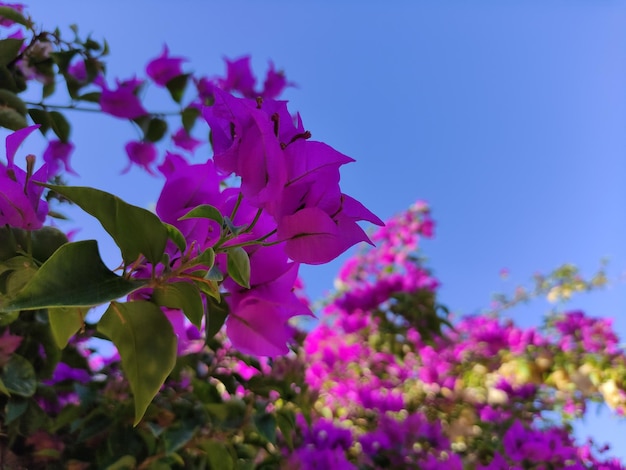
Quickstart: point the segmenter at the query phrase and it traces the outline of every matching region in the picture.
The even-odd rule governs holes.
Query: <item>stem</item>
[[[238,197],[235,205],[231,213],[230,219],[234,224],[234,219],[240,205],[242,201],[243,197],[242,193],[240,192],[238,195]]]
[[[68,105],[50,104],[46,104],[42,102],[35,102],[25,101],[24,103],[29,106],[36,106],[41,108],[45,110],[49,108],[52,109],[68,110],[90,112],[98,113],[102,113],[102,110],[99,108],[89,108],[83,107],[73,104]],[[178,116],[182,113],[179,111],[169,111],[165,112],[151,112],[147,114],[157,116]]]

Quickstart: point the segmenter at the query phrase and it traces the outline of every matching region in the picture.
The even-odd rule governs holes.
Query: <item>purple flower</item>
[[[189,165],[184,158],[179,155],[167,153],[164,163],[159,166],[159,171],[165,176],[166,180],[156,205],[156,212],[163,221],[173,225],[181,231],[187,241],[188,245],[195,242],[199,250],[212,246],[219,238],[221,228],[217,222],[209,219],[199,218],[178,220],[192,209],[203,204],[218,206],[222,204],[222,197],[220,191],[220,183],[222,179],[217,173],[214,163],[210,160],[203,164]]]
[[[135,164],[141,167],[149,173],[153,175],[155,174],[153,170],[150,166],[154,163],[157,157],[157,150],[153,143],[147,142],[132,141],[127,143],[125,147],[127,154],[130,160],[129,165],[121,172],[124,173],[128,172],[133,164]]]
[[[159,86],[166,86],[168,82],[174,78],[183,74],[182,67],[182,63],[187,59],[175,57],[170,57],[167,45],[164,45],[162,54],[157,58],[149,62],[146,68],[147,75]]]
[[[61,165],[63,165],[65,172],[78,176],[78,174],[70,167],[69,158],[74,149],[74,145],[70,142],[62,142],[58,140],[50,140],[48,146],[43,155],[44,160],[48,165],[50,175],[57,175],[61,170]]]
[[[193,153],[198,146],[203,142],[192,137],[187,133],[185,129],[181,127],[178,131],[172,134],[172,140],[175,146],[183,149]]]
[[[100,105],[103,112],[121,118],[133,119],[149,114],[143,107],[139,99],[136,95],[137,89],[143,83],[139,80],[135,79],[121,82],[117,81],[117,88],[114,90],[109,89],[103,79],[100,76],[94,83],[100,86],[102,90],[100,98]]]
[[[236,91],[247,98],[255,98],[256,94],[254,90],[254,87],[256,80],[252,73],[250,65],[250,56],[246,56],[232,61],[225,59],[227,66],[227,75],[225,79],[219,81],[219,85],[225,92]]]
[[[277,199],[282,191],[286,182],[286,169],[283,151],[274,131],[274,125],[269,115],[257,107],[254,101],[236,97],[215,88],[215,105],[203,108],[203,115],[211,128],[215,155],[214,160],[218,168],[227,173],[234,173],[241,177],[241,191],[251,204],[262,207]]]
[[[48,211],[48,204],[40,199],[44,188],[34,182],[45,182],[48,177],[48,168],[46,164],[33,174],[33,170],[35,162],[35,157],[31,155],[26,157],[28,170],[26,172],[14,165],[14,158],[18,148],[25,138],[41,126],[35,125],[17,131],[6,137],[6,147],[7,165],[0,164],[0,225],[7,225],[28,230],[35,230],[41,228]]]

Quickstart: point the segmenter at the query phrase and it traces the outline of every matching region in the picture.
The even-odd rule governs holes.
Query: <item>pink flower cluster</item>
[[[573,414],[580,416],[588,399],[603,400],[618,410],[626,408],[625,393],[617,384],[623,384],[626,359],[608,320],[590,318],[577,310],[553,318],[545,330],[518,327],[510,320],[486,316],[464,316],[433,337],[424,336],[416,325],[414,310],[424,309],[424,290],[434,296],[438,284],[422,266],[416,251],[421,236],[432,237],[433,225],[428,207],[421,202],[390,222],[371,237],[380,245],[350,260],[339,274],[339,294],[325,309],[328,319],[308,334],[305,341],[306,383],[319,394],[315,408],[321,415],[301,437],[301,446],[296,451],[300,469],[318,468],[331,462],[339,468],[504,469],[516,468],[623,469],[617,460],[603,458],[590,444],[578,445],[566,424]],[[545,412],[562,412],[562,426],[545,418]],[[388,281],[419,271],[421,280]],[[340,435],[327,450],[319,438]],[[414,302],[399,306],[400,292]],[[314,455],[310,450],[315,447],[324,450]]]

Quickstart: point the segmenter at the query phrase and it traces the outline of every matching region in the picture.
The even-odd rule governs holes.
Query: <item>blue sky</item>
[[[188,57],[187,69],[210,76],[224,72],[222,58],[250,54],[260,76],[270,59],[299,85],[286,93],[292,111],[299,111],[315,140],[324,141],[358,161],[342,168],[343,191],[357,198],[384,220],[418,199],[428,200],[438,223],[436,239],[422,245],[441,284],[441,300],[458,313],[471,313],[487,306],[493,293],[527,281],[535,271],[548,271],[565,262],[575,263],[586,273],[592,273],[602,257],[609,257],[613,286],[607,291],[576,299],[571,306],[584,308],[591,314],[613,317],[622,338],[626,338],[626,292],[623,276],[626,260],[626,3],[617,1],[523,2],[386,2],[259,2],[151,1],[101,2],[32,0],[27,5],[36,22],[51,28],[76,23],[82,32],[110,41],[109,76],[127,78],[138,72],[168,44],[172,54]],[[75,115],[73,136],[77,146],[73,164],[82,177],[70,183],[90,184],[115,193],[132,203],[147,206],[157,199],[160,181],[134,170],[127,176],[118,176],[125,163],[122,146],[137,135],[127,123],[90,115]],[[617,438],[626,429],[613,418],[594,418],[580,426],[582,433],[623,446]],[[330,289],[339,260],[329,266],[303,269],[305,280],[313,298]],[[536,323],[548,305],[540,302],[514,312],[516,320],[525,325]],[[504,284],[497,274],[504,266],[511,271],[511,280]],[[80,237],[98,236],[93,224],[82,230]],[[104,240],[103,252],[114,253],[114,247]],[[156,92],[153,103],[162,105]]]

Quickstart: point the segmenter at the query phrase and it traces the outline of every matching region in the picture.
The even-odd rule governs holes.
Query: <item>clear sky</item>
[[[441,285],[441,300],[458,313],[471,313],[488,306],[491,294],[528,280],[535,271],[548,271],[565,262],[573,262],[591,274],[603,256],[609,257],[613,288],[575,301],[571,306],[584,308],[591,314],[613,317],[622,338],[626,338],[626,292],[623,275],[626,262],[626,3],[615,1],[571,1],[453,2],[429,1],[380,2],[226,1],[128,1],[31,0],[27,3],[34,19],[50,28],[77,23],[82,31],[110,41],[109,76],[124,78],[142,72],[146,62],[159,54],[165,42],[173,55],[188,57],[187,70],[213,76],[224,72],[223,58],[251,54],[257,74],[263,75],[270,59],[299,85],[286,93],[292,111],[299,111],[312,135],[358,161],[342,168],[342,188],[384,219],[422,198],[430,203],[437,222],[436,239],[423,245]],[[143,207],[155,202],[161,181],[134,170],[125,176],[118,176],[125,163],[122,144],[138,136],[126,122],[77,114],[74,135],[77,148],[73,162],[82,179],[71,179],[70,183],[95,185]],[[615,453],[625,457],[624,425],[605,417],[581,424],[581,433],[615,443]],[[330,289],[338,261],[328,266],[303,269],[312,298]],[[515,319],[525,325],[536,323],[546,303],[515,310]],[[512,280],[505,284],[497,277],[500,268],[509,268]],[[92,237],[95,229],[89,225],[79,236]],[[104,252],[114,249],[103,242]]]

